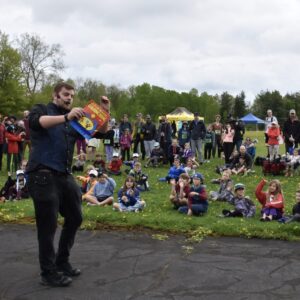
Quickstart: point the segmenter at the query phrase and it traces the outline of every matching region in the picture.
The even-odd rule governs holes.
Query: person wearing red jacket
[[[7,143],[7,171],[10,172],[11,170],[11,161],[13,161],[13,171],[16,172],[18,168],[18,159],[19,147],[18,142],[20,142],[24,140],[24,132],[18,133],[20,134],[15,133],[15,131],[13,125],[9,125],[6,130],[5,135],[5,136]]]
[[[281,188],[281,184],[279,180],[271,180],[269,183],[268,192],[263,192],[264,187],[268,180],[262,179],[256,188],[255,194],[258,200],[262,205],[262,211],[261,209],[262,214],[261,221],[271,221],[275,219],[279,219],[282,218],[284,207],[284,199]]]
[[[119,154],[117,153],[113,153],[113,156],[111,162],[109,163],[108,170],[107,169],[108,174],[113,175],[121,175],[121,170],[120,170],[122,165],[122,161],[119,157]]]
[[[269,156],[270,160],[276,159],[277,155],[278,157],[279,149],[280,130],[280,129],[277,122],[274,120],[273,120],[270,127],[269,127],[267,131],[268,141],[268,148]]]

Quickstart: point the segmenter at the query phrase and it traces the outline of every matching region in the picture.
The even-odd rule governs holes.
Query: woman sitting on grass
[[[178,211],[181,213],[188,214],[186,215],[193,216],[191,215],[199,216],[207,212],[208,206],[207,195],[205,187],[203,184],[204,177],[199,173],[197,173],[192,176],[193,183],[190,189],[190,192],[188,196],[188,205],[186,206],[179,207]]]
[[[262,214],[261,221],[270,221],[280,219],[282,218],[284,206],[284,200],[281,188],[281,184],[279,180],[271,180],[269,183],[268,192],[262,192],[263,188],[268,181],[263,178],[258,185],[255,192],[256,196],[258,200],[262,205]]]
[[[145,201],[140,198],[140,193],[138,189],[136,187],[136,183],[133,177],[128,175],[123,186],[119,191],[118,194],[118,203],[114,203],[113,205],[113,209],[122,212],[138,212],[143,210],[146,204]]]

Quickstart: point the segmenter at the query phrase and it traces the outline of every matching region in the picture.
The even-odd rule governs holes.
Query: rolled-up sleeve
[[[38,104],[39,105],[35,105],[30,112],[29,117],[29,128],[33,130],[38,130],[43,129],[39,121],[40,117],[44,115],[47,115],[47,111],[46,106]]]

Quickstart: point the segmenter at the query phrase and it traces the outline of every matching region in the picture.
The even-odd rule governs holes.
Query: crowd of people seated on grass
[[[233,176],[247,176],[253,172],[253,165],[256,160],[256,139],[252,140],[245,135],[245,126],[241,121],[230,118],[223,124],[220,115],[216,115],[215,122],[206,126],[203,120],[199,119],[199,113],[194,113],[194,120],[188,122],[184,121],[178,130],[163,115],[158,126],[153,122],[150,115],[143,118],[142,114],[137,114],[133,125],[125,114],[119,124],[112,118],[110,123],[107,138],[103,140],[92,139],[88,141],[80,138],[76,144],[77,154],[74,158],[72,170],[78,180],[82,193],[82,200],[90,206],[112,206],[114,210],[139,212],[146,207],[146,201],[139,196],[141,192],[151,192],[148,175],[141,169],[151,167],[156,168],[169,163],[170,167],[165,177],[159,179],[170,184],[171,190],[169,198],[173,207],[181,213],[189,215],[202,216],[208,211],[209,202],[224,201],[234,206],[231,210],[222,210],[221,217],[254,217],[256,209],[255,203],[245,195],[245,185],[240,182],[234,184]],[[8,178],[1,190],[0,202],[25,199],[29,198],[26,182],[24,155],[27,146],[30,152],[30,133],[28,129],[28,111],[24,111],[24,119],[19,120],[14,116],[1,118],[0,129],[0,166],[2,171],[3,152],[7,154],[7,166]],[[281,131],[276,118],[269,109],[267,113],[265,133],[266,157],[263,159],[271,164],[284,159],[284,176],[294,176],[300,164],[300,156],[297,148],[300,137],[300,123],[293,108]],[[299,203],[300,191],[296,193],[296,203],[293,210],[293,216],[284,216],[284,200],[279,179],[269,182],[267,191],[262,191],[267,181],[263,179],[258,185],[255,192],[257,199],[261,205],[261,221],[279,220],[286,223],[300,219]],[[216,168],[212,163],[215,157],[224,158],[224,164],[217,167],[220,178],[212,180],[220,187],[215,191],[207,191],[201,169],[205,163],[208,168]],[[114,196],[117,186],[113,176],[124,176],[124,183],[117,193],[117,200]],[[286,153],[280,157],[279,143],[284,143]],[[99,143],[103,143],[103,155],[99,153]],[[122,166],[128,167],[123,173]]]

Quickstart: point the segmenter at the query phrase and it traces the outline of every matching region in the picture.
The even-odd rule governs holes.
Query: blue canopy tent
[[[257,117],[251,113],[248,114],[242,118],[239,120],[241,120],[246,124],[255,124],[256,126],[256,131],[257,129],[257,125],[260,124],[265,124],[265,121]]]

